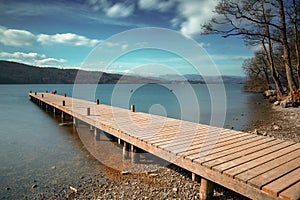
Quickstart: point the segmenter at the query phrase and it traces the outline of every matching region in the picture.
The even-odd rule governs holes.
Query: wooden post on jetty
[[[133,145],[131,145],[131,162],[134,163],[138,163],[139,161],[139,160],[140,156],[139,158],[138,148]]]
[[[65,100],[62,101],[62,106],[65,106]]]
[[[209,180],[205,179],[206,178],[201,177],[200,194],[200,200],[208,200],[212,199],[214,191],[214,183]]]
[[[78,119],[74,117],[73,118],[73,126],[78,127]]]
[[[195,181],[196,179],[196,174],[194,173],[192,173],[192,181]]]
[[[88,107],[87,110],[87,116],[90,116],[90,107]]]
[[[127,145],[128,146],[126,142],[124,140],[123,147],[123,159],[128,159],[129,158],[129,154],[127,153],[129,153],[127,149]]]
[[[96,128],[95,127],[94,132],[95,140],[98,141],[100,141],[100,130]]]
[[[135,105],[131,105],[131,111],[134,112],[135,112]]]
[[[96,103],[98,106],[100,102],[99,99],[96,99]]]

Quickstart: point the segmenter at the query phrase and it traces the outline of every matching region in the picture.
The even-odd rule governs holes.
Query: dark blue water
[[[1,162],[0,169],[0,199],[22,199],[26,197],[31,198],[35,193],[60,184],[71,183],[83,175],[93,174],[104,168],[100,163],[89,154],[82,144],[75,130],[71,127],[58,126],[62,119],[53,116],[51,113],[47,113],[29,100],[28,91],[51,91],[56,89],[60,95],[65,93],[70,97],[73,92],[73,85],[0,85],[0,158]],[[134,103],[137,111],[145,112],[209,124],[211,119],[212,106],[210,93],[205,85],[193,85],[192,87],[195,93],[195,97],[189,97],[187,85],[159,85],[152,84],[143,86],[135,85],[118,85],[117,89],[112,85],[99,85],[92,96],[87,95],[87,99],[93,101],[97,98],[104,104],[128,108]],[[248,127],[252,121],[267,116],[261,116],[262,107],[257,107],[257,102],[263,100],[258,94],[247,93],[242,90],[243,85],[233,84],[226,86],[226,100],[221,94],[217,102],[221,102],[219,106],[214,104],[214,111],[222,110],[223,102],[226,101],[226,118],[223,127],[240,130]],[[89,85],[82,85],[81,88],[89,88]],[[35,184],[39,187],[31,188]],[[194,112],[199,108],[200,112]],[[193,104],[196,100],[198,105]]]

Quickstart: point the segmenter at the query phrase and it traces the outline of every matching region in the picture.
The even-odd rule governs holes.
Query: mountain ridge
[[[0,84],[72,84],[75,82],[81,84],[96,83],[103,84],[126,83],[188,83],[203,84],[226,83],[241,83],[245,82],[245,77],[233,76],[215,76],[203,77],[200,75],[193,74],[179,75],[164,75],[157,77],[147,77],[128,75],[115,74],[97,71],[87,71],[76,69],[61,69],[54,67],[39,67],[10,61],[0,60]]]

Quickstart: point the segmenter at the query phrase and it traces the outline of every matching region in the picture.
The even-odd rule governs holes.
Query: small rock
[[[280,101],[275,101],[274,104],[275,106],[279,106],[280,105]]]
[[[172,190],[173,192],[177,192],[179,190],[177,188],[173,188]]]
[[[256,129],[252,132],[252,133],[256,135],[260,135],[259,131]]]
[[[32,188],[37,188],[37,184],[33,184],[35,185],[32,185]]]
[[[8,187],[7,186],[6,190],[10,190],[12,188]]]
[[[129,174],[129,171],[123,171],[122,170],[121,175],[125,175]]]
[[[267,136],[267,133],[265,132],[262,133],[263,136]]]
[[[51,169],[54,169],[52,170],[56,169],[56,166],[51,166]]]
[[[151,173],[150,175],[149,173],[149,177],[157,177],[159,175],[155,173]]]
[[[70,185],[70,189],[76,193],[79,191],[75,188],[71,186]]]
[[[273,125],[273,130],[275,130],[275,131],[280,129],[280,126],[278,125]]]

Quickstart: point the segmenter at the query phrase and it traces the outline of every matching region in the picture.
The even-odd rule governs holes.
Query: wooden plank
[[[207,129],[203,129],[198,131],[195,133],[193,130],[191,134],[196,136],[192,137],[194,138],[190,137],[174,137],[174,139],[172,140],[169,139],[168,141],[162,140],[164,139],[155,142],[155,144],[156,144],[162,147],[166,146],[170,146],[171,142],[173,145],[179,145],[180,141],[182,143],[186,142],[187,138],[189,140],[195,140],[195,138],[201,138],[205,136],[207,131]],[[213,133],[212,132],[211,137],[215,134]],[[174,141],[179,142],[175,144],[174,143]],[[183,136],[185,136],[184,134]]]
[[[223,146],[226,146],[226,143],[235,139],[237,139],[243,137],[243,136],[238,134],[236,135],[230,134],[226,134],[222,135],[222,134],[218,136],[220,137],[207,138],[203,138],[205,139],[201,141],[196,141],[193,143],[192,144],[176,148],[176,146],[173,146],[172,151],[173,152],[177,154],[191,150],[199,149],[202,152],[208,151],[212,151],[215,147],[216,148]]]
[[[180,137],[184,136],[191,132],[196,134],[200,131],[206,129],[206,127],[202,127],[197,126],[187,127],[179,125],[175,125],[177,126],[173,126],[163,127],[161,131],[161,135],[157,135],[156,137],[150,138],[149,139],[147,138],[148,141],[153,142],[155,143],[160,141],[162,139],[166,139],[171,138],[175,136]],[[162,134],[165,133],[167,134]]]
[[[278,196],[280,192],[281,192],[286,189],[298,182],[300,181],[300,168],[297,168],[297,169],[270,183],[264,186],[263,186],[262,190],[266,191],[266,192],[271,194],[275,196]]]
[[[237,166],[224,171],[223,173],[234,177],[236,175],[243,172],[255,167],[263,164],[271,160],[275,159],[279,157],[284,156],[298,149],[300,149],[300,144],[295,144],[285,148],[279,149],[279,150],[260,157],[258,157],[255,159]]]
[[[300,198],[300,182],[297,182],[297,183],[293,185],[279,194],[279,197],[284,200],[299,200]],[[298,174],[297,176],[299,176]]]
[[[187,147],[197,145],[201,147],[203,142],[208,142],[213,143],[225,138],[232,137],[236,136],[236,134],[227,134],[227,132],[225,131],[221,132],[220,130],[216,130],[216,131],[210,133],[206,133],[203,135],[199,135],[199,137],[195,138],[192,140],[180,142],[180,141],[175,143],[174,141],[172,144],[159,145],[163,148],[164,148],[169,151],[182,149],[186,149]]]
[[[264,149],[263,150],[259,150],[252,153],[247,154],[242,157],[229,161],[213,167],[213,169],[217,170],[218,171],[223,172],[226,170],[242,164],[253,160],[259,157],[261,157],[265,155],[269,155],[271,153],[279,151],[277,150],[279,149],[287,147],[292,145],[294,143],[288,142],[281,142],[283,143],[275,144],[274,145]]]
[[[257,151],[260,151],[273,146],[277,144],[282,143],[282,141],[274,140],[270,141],[266,140],[267,141],[259,145],[249,148],[239,151],[237,151],[222,157],[209,161],[204,161],[203,163],[203,159],[201,164],[210,168],[219,165],[223,163],[228,162],[247,155]],[[194,160],[197,162],[198,160],[199,159]],[[236,148],[235,150],[237,150]]]
[[[171,137],[166,136],[168,137],[167,138],[161,139],[157,139],[153,141],[154,140],[148,140],[146,141],[152,144],[154,144],[158,146],[166,144],[169,144],[175,141],[179,141],[178,140],[182,141],[194,139],[196,136],[197,138],[197,133],[196,133],[193,131],[189,132],[183,134],[177,133]]]
[[[297,158],[275,168],[260,175],[254,178],[249,180],[248,183],[253,186],[261,189],[262,187],[263,186],[271,182],[288,173],[298,168],[300,163],[300,157]]]
[[[174,151],[175,154],[186,156],[194,154],[199,153],[199,150],[201,150],[201,152],[206,151],[204,150],[216,151],[216,149],[224,147],[222,148],[224,148],[228,146],[233,143],[238,143],[236,142],[247,140],[247,138],[249,138],[253,137],[252,135],[236,134],[234,135],[230,134],[231,136],[226,138],[222,139],[220,137],[210,142],[209,141],[205,141],[203,142],[209,145],[201,144],[197,143],[190,145],[190,148],[185,150],[186,151]],[[213,144],[213,148],[211,148],[212,146]],[[230,135],[229,134],[225,133],[228,135]]]
[[[223,152],[227,150],[228,150],[248,144],[252,142],[254,142],[260,140],[260,138],[258,138],[254,135],[250,134],[248,136],[240,138],[238,138],[235,140],[230,144],[229,143],[225,146],[215,148],[207,155],[217,154],[215,153]],[[193,149],[195,150],[192,150],[180,153],[177,155],[181,155],[187,158],[187,159],[194,160],[195,158],[199,158],[199,153],[200,153],[198,149]]]
[[[270,170],[290,161],[298,157],[300,157],[300,150],[297,150],[295,151],[285,155],[284,157],[280,157],[270,161],[261,165],[248,170],[239,174],[235,176],[235,180],[236,179],[247,182],[249,180],[257,176],[266,172],[266,171],[270,171]]]

